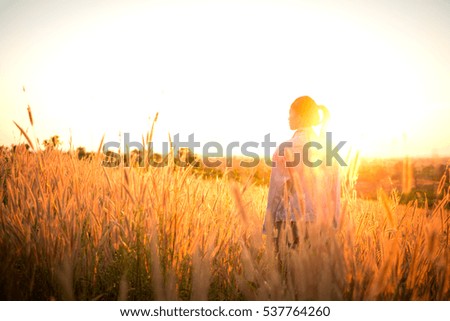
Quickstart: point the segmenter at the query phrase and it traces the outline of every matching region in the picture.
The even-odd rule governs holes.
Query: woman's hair
[[[330,114],[328,110],[325,106],[321,105],[317,105],[315,101],[311,97],[307,96],[303,96],[296,99],[291,105],[291,109],[301,117],[304,126],[308,127],[313,126],[322,125],[323,128],[329,119]],[[322,118],[319,111],[319,110],[322,110]]]

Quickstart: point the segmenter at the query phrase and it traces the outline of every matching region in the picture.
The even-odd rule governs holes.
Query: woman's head
[[[295,130],[304,127],[310,127],[325,123],[329,117],[329,111],[325,106],[317,105],[311,97],[307,96],[303,96],[296,99],[292,104],[290,108],[289,117],[289,124],[291,130]],[[322,115],[320,114],[319,110],[322,110]]]

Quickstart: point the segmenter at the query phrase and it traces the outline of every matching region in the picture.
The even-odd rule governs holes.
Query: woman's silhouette
[[[329,112],[326,107],[317,105],[313,99],[307,96],[298,97],[292,104],[289,113],[289,125],[291,130],[295,130],[293,137],[279,146],[273,156],[273,165],[271,174],[266,212],[263,228],[263,233],[270,233],[275,232],[275,246],[278,253],[282,232],[290,229],[292,236],[288,246],[295,247],[299,244],[300,239],[299,234],[298,222],[310,223],[315,221],[320,217],[336,226],[339,214],[340,200],[340,187],[338,167],[325,162],[325,126],[329,118]],[[312,126],[320,126],[320,134],[316,134]],[[308,238],[307,233],[303,237]]]

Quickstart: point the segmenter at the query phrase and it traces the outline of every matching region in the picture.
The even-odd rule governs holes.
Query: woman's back
[[[297,99],[292,105],[290,111],[289,122],[291,129],[297,129],[292,138],[279,146],[273,156],[274,167],[272,167],[264,228],[268,223],[284,222],[288,220],[292,222],[311,222],[321,219],[327,222],[337,222],[339,213],[340,201],[340,191],[339,166],[326,164],[324,134],[324,125],[329,116],[328,110],[322,106],[317,106],[311,98],[304,96]],[[315,134],[313,126],[323,124],[320,136]],[[319,109],[322,109],[322,120],[320,122]]]

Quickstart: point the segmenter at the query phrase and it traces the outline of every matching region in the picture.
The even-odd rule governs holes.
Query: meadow
[[[436,201],[432,206],[419,204],[416,199],[400,205],[401,194],[397,189],[387,193],[379,188],[376,200],[360,199],[355,189],[358,176],[358,160],[352,159],[342,181],[342,211],[337,227],[322,219],[306,227],[300,223],[301,236],[308,230],[308,239],[302,239],[297,250],[282,246],[278,255],[274,251],[271,235],[262,235],[262,226],[267,198],[267,184],[257,184],[251,178],[239,181],[226,171],[221,175],[203,175],[194,167],[181,168],[175,165],[173,156],[166,167],[102,167],[103,156],[99,151],[88,159],[80,159],[73,153],[50,148],[43,150],[33,146],[29,152],[24,148],[2,149],[0,161],[0,297],[4,300],[450,300],[449,228],[450,172],[447,166],[436,191]]]

